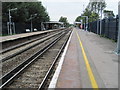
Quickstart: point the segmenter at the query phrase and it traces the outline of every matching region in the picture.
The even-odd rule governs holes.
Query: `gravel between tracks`
[[[42,37],[47,35],[48,36],[55,34],[57,32],[52,32],[54,33],[49,33],[44,35],[44,34],[38,37],[40,38],[40,39],[36,41],[34,41],[30,43],[17,48],[9,51],[10,52],[0,53],[0,57],[4,58],[10,56],[10,55],[20,51],[21,50],[22,50],[37,43],[42,39],[44,39]],[[59,30],[59,32],[60,32],[60,31]]]
[[[10,71],[24,61],[28,58],[39,50],[47,44],[51,42],[52,40],[56,38],[57,37],[54,37],[50,39],[41,44],[26,51],[8,60],[2,63],[2,75],[4,75]]]
[[[47,72],[54,60],[59,51],[59,50],[65,41],[68,35],[68,34],[64,36],[61,40],[56,43],[58,44],[56,44],[40,57],[39,58],[36,62],[33,63],[30,67],[25,70],[23,74],[19,75],[21,76],[15,80],[14,81],[11,85],[8,86],[8,88],[38,88],[40,84],[45,76]]]
[[[10,47],[28,41],[28,40],[36,39],[39,36],[45,35],[49,33],[53,33],[54,32],[60,31],[61,29],[58,30],[54,30],[54,31],[53,30],[49,30],[49,31],[40,31],[40,32],[44,32],[44,33],[39,33],[39,32],[36,32],[36,33],[39,33],[39,34],[36,34],[34,35],[32,33],[35,33],[35,32],[33,32],[31,33],[32,36],[30,36],[28,34],[30,34],[30,33],[26,33],[26,34],[24,33],[24,35],[22,34],[22,37],[21,38],[18,38],[20,34],[21,35],[20,33],[19,35],[13,35],[12,37],[14,38],[17,38],[18,39],[10,40],[10,41],[9,40],[7,42],[2,42],[2,45],[4,45],[2,46],[2,49],[8,48]],[[8,38],[9,36],[5,38]],[[25,37],[24,36],[25,35]],[[22,38],[23,37],[23,38]],[[4,41],[4,40],[3,41]]]

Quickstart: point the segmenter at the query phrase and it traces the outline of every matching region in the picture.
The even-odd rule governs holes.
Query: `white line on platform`
[[[59,76],[60,72],[61,71],[64,60],[68,47],[73,33],[73,30],[72,33],[67,43],[63,53],[60,59],[60,61],[56,70],[52,79],[50,83],[49,88],[56,88],[57,81]]]

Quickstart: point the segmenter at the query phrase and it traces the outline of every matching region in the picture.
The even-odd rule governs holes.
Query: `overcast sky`
[[[73,23],[77,16],[80,16],[86,6],[88,5],[89,1],[90,0],[38,0],[41,1],[45,8],[46,6],[47,10],[47,11],[50,17],[51,21],[58,21],[61,16],[64,16],[68,18],[69,23]],[[105,0],[107,4],[106,10],[112,10],[116,16],[118,13],[118,4],[119,0]]]

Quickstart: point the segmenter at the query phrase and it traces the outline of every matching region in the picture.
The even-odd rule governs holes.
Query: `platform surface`
[[[63,63],[62,68],[57,81],[56,88],[95,88],[97,85],[99,89],[100,88],[118,88],[118,55],[115,54],[114,51],[116,48],[116,43],[108,39],[101,37],[100,36],[90,32],[82,31],[84,30],[74,28],[73,31],[72,37]],[[79,44],[82,43],[83,47]],[[84,50],[84,55],[83,52],[83,48]],[[87,59],[84,58],[86,57]],[[81,42],[80,41],[81,39]]]
[[[7,36],[1,36],[0,38],[0,42],[9,41],[9,40],[13,40],[26,37],[34,35],[41,34],[47,32],[52,31],[54,30],[48,30],[44,31],[32,32],[19,34]]]

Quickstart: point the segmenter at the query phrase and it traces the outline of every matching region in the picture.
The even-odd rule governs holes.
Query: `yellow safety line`
[[[95,90],[98,90],[98,85],[96,81],[91,68],[87,57],[85,51],[81,40],[77,32],[76,32],[79,42],[80,46],[82,50],[82,52],[84,59],[87,69],[88,73],[92,86],[92,88],[95,88]]]

